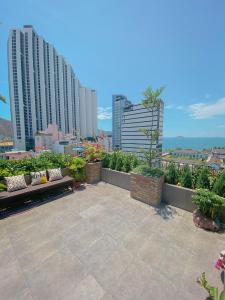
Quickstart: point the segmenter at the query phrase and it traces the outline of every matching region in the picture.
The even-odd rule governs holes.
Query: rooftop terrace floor
[[[205,291],[201,290],[196,283],[196,279],[204,270],[210,282],[222,288],[219,272],[213,266],[219,252],[225,248],[225,235],[206,232],[195,227],[192,222],[192,215],[184,211],[167,206],[162,206],[156,209],[130,198],[128,191],[119,188],[105,183],[100,183],[96,185],[89,185],[86,189],[65,195],[55,200],[0,221],[0,299],[24,299],[55,299],[99,300],[154,299],[160,300],[165,299],[199,300],[205,299],[206,295]]]

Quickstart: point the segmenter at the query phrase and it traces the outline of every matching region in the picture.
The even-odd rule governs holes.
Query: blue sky
[[[38,33],[55,46],[58,52],[62,54],[73,67],[82,84],[96,89],[98,94],[99,118],[99,127],[106,130],[111,130],[111,102],[112,94],[121,93],[127,95],[129,99],[136,103],[141,100],[144,89],[149,85],[155,88],[162,85],[167,86],[163,95],[165,102],[164,136],[225,136],[225,0],[190,0],[186,1],[174,0],[101,0],[47,0],[43,1],[23,0],[17,1],[8,0],[1,3],[1,12],[0,21],[4,24],[0,25],[0,92],[6,96],[9,104],[7,68],[7,36],[11,27],[21,27],[25,24],[32,24]],[[10,119],[10,109],[9,105],[0,104],[0,116]]]

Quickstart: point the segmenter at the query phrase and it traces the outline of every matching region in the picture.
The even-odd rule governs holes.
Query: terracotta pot
[[[73,184],[73,186],[75,189],[80,188],[80,187],[82,183],[80,182],[74,181]]]
[[[145,176],[133,173],[131,173],[130,192],[131,197],[135,199],[143,202],[150,205],[156,206],[160,204],[162,195],[162,189],[164,180],[163,176],[159,178]]]
[[[86,182],[89,184],[93,184],[99,182],[101,179],[101,175],[102,163],[100,162],[95,162],[93,163],[87,163],[86,166]]]
[[[218,225],[211,219],[203,215],[202,214],[197,208],[193,213],[193,221],[197,228],[198,227],[206,230],[213,231],[218,231],[220,229]]]

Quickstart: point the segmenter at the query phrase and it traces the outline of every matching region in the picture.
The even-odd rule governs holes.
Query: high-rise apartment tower
[[[84,137],[94,137],[97,133],[97,102],[95,90],[82,87],[72,68],[61,55],[57,53],[54,47],[39,36],[31,25],[26,25],[21,29],[11,29],[8,41],[8,60],[11,112],[15,148],[23,150],[28,150],[33,148],[34,140],[34,136],[37,132],[45,130],[49,124],[57,124],[59,129],[64,133],[73,133],[77,132]]]
[[[113,95],[112,98],[112,125],[113,139],[112,137],[113,148],[114,150],[118,150],[121,149],[121,134],[122,118],[123,112],[125,107],[129,107],[131,104],[131,102],[127,100],[127,97],[123,95]]]

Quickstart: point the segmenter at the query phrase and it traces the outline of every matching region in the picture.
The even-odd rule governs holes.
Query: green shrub
[[[72,162],[69,168],[71,172],[72,177],[73,177],[76,182],[81,182],[85,180],[85,168],[86,162],[83,158],[79,157],[75,157],[77,158],[73,158]]]
[[[222,171],[217,177],[216,179],[212,190],[217,194],[222,197],[225,197],[225,171]]]
[[[45,152],[40,155],[41,156],[36,157],[26,158],[19,160],[6,160],[0,159],[0,179],[1,181],[4,177],[23,174],[30,174],[30,172],[34,172],[48,169],[53,168],[64,168],[70,166],[73,158],[69,155],[66,155],[58,153]]]
[[[0,192],[3,191],[7,190],[7,186],[3,183],[0,182]]]
[[[192,200],[194,204],[196,204],[197,207],[203,215],[212,219],[215,220],[221,221],[224,217],[225,213],[225,199],[206,189],[200,189],[192,196]]]
[[[192,188],[192,176],[189,165],[185,165],[181,170],[180,176],[179,177],[179,181],[181,184],[181,186],[188,188]]]
[[[173,162],[170,162],[168,166],[168,168],[166,172],[166,182],[170,184],[177,184],[178,182],[179,175],[178,170],[176,166]]]
[[[122,151],[118,151],[117,153],[116,151],[116,159],[115,170],[120,171],[122,171],[124,163],[125,157],[125,156]]]
[[[196,185],[197,188],[210,189],[210,183],[209,176],[210,178],[210,173],[209,169],[204,167],[205,168],[201,168],[197,178]]]
[[[159,178],[163,176],[164,174],[163,170],[158,168],[152,168],[148,165],[146,164],[142,164],[138,166],[132,170],[134,173],[149,177],[154,177]]]
[[[110,169],[115,170],[117,157],[117,152],[113,152],[110,156],[109,167]]]
[[[127,173],[131,171],[134,168],[140,163],[138,158],[137,155],[136,155],[132,153],[124,153],[123,164],[122,170],[123,172],[127,172]]]
[[[109,168],[110,160],[110,153],[104,152],[103,155],[102,162],[102,166],[105,168]]]

